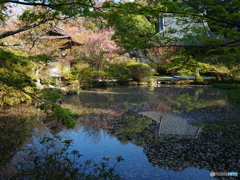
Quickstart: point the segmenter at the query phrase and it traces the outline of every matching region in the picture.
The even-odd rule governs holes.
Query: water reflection
[[[21,147],[23,145],[27,138],[31,137],[31,131],[34,126],[36,122],[36,118],[35,113],[32,107],[25,105],[20,106],[22,107],[17,107],[10,109],[0,109],[0,179],[5,172],[4,167],[9,163],[16,153]]]
[[[139,132],[130,133],[118,133],[123,123],[119,120],[115,125],[113,130],[109,130],[110,134],[114,134],[118,139],[120,141],[126,144],[130,142],[139,146],[143,147],[143,151],[146,155],[150,163],[155,167],[163,168],[167,170],[182,171],[189,167],[195,167],[201,169],[205,169],[212,170],[216,172],[223,172],[238,171],[240,154],[239,149],[239,145],[232,145],[226,142],[221,141],[228,135],[222,133],[204,132],[196,138],[196,136],[192,136],[187,133],[183,136],[171,136],[167,135],[163,136],[158,132],[159,124],[155,121],[150,125],[146,127],[143,131]]]
[[[236,171],[239,166],[239,147],[238,143],[233,144],[222,141],[230,134],[231,129],[227,132],[207,132],[198,124],[212,123],[216,124],[216,120],[228,120],[240,118],[239,108],[233,104],[229,103],[225,94],[219,90],[209,87],[191,87],[165,86],[151,89],[145,87],[117,88],[102,90],[104,89],[85,92],[79,96],[79,105],[85,109],[86,115],[80,118],[80,122],[84,122],[83,129],[94,128],[93,134],[104,128],[110,137],[116,137],[121,144],[126,145],[130,143],[142,148],[145,155],[153,167],[182,172],[192,167],[218,172]],[[238,132],[239,128],[233,130]],[[195,177],[200,177],[198,173]],[[98,141],[101,141],[98,135]],[[70,97],[71,100],[75,97]]]
[[[123,156],[125,160],[117,169],[125,179],[210,179],[209,172],[212,171],[219,172],[236,171],[239,166],[239,136],[235,133],[239,133],[239,121],[236,121],[238,126],[232,126],[223,130],[223,128],[219,128],[215,131],[207,131],[200,126],[206,123],[217,124],[217,120],[225,120],[240,119],[240,110],[237,104],[233,104],[229,103],[225,94],[218,90],[210,87],[172,86],[163,86],[154,88],[144,87],[125,87],[101,89],[94,89],[80,92],[80,95],[66,96],[64,106],[70,109],[74,112],[80,113],[78,126],[72,130],[64,130],[56,134],[66,139],[74,139],[74,145],[72,149],[78,150],[83,154],[86,159],[91,159],[96,160],[102,157],[110,157]]]

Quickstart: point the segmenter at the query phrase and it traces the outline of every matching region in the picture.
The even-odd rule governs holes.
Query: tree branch
[[[202,16],[206,17],[205,18],[219,23],[226,24],[234,26],[239,26],[239,23],[238,22],[234,23],[232,22],[226,21],[223,19],[219,19],[206,15],[208,14],[204,14],[200,11],[201,10],[189,2],[188,1],[184,1],[184,2],[194,9],[198,11],[198,12],[202,14]]]
[[[88,4],[82,3],[73,2],[69,3],[65,3],[53,4],[48,4],[43,1],[41,4],[41,2],[37,3],[39,2],[24,2],[17,0],[8,0],[4,1],[7,3],[11,3],[24,5],[29,6],[41,6],[53,8],[54,7],[68,6],[73,5],[78,5],[90,7],[94,7],[93,6]]]
[[[18,33],[23,32],[38,26],[52,20],[54,20],[54,18],[46,18],[48,19],[44,19],[38,22],[33,23],[29,25],[27,25],[23,27],[16,30],[10,31],[0,34],[0,39],[2,39],[9,36],[14,35]]]
[[[176,44],[160,44],[152,46],[154,47],[158,47],[156,48],[163,47],[189,47],[187,46],[194,48],[211,48],[209,47],[213,48],[222,47],[227,47],[231,48],[238,47],[240,46],[240,40],[234,40],[236,41],[232,41],[220,44],[215,44],[217,45],[211,44],[195,45],[187,45],[175,43]]]

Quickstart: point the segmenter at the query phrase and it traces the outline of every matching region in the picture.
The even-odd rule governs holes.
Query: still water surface
[[[102,157],[110,157],[110,164],[114,164],[114,158],[121,155],[124,159],[115,168],[124,179],[145,180],[169,179],[173,180],[190,179],[200,180],[207,179],[217,179],[210,177],[210,171],[221,172],[237,172],[239,166],[240,160],[239,144],[219,141],[225,137],[225,132],[209,133],[204,130],[201,125],[208,123],[214,124],[218,120],[228,120],[239,118],[240,114],[237,106],[229,102],[223,91],[211,87],[197,86],[162,86],[158,87],[122,87],[86,90],[77,95],[66,96],[64,102],[64,106],[76,112],[81,114],[78,120],[79,123],[75,129],[63,129],[54,132],[54,135],[58,135],[65,139],[69,139],[73,140],[73,145],[70,150],[78,150],[83,155],[82,160],[92,159],[95,162],[100,162]],[[39,147],[38,140],[45,135],[52,136],[53,133],[39,125],[34,128],[34,133],[31,139],[27,142],[26,147]]]

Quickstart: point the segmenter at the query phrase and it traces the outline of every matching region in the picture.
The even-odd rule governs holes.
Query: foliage
[[[44,54],[36,54],[34,55],[30,55],[29,57],[30,61],[31,59],[32,61],[37,63],[42,62],[46,64],[49,62],[50,62],[54,59],[48,55]]]
[[[116,163],[112,166],[110,168],[108,163],[109,159],[104,157],[102,162],[98,164],[93,162],[92,160],[88,160],[82,163],[79,161],[82,156],[77,150],[70,151],[69,148],[72,144],[72,140],[67,140],[61,141],[60,137],[49,138],[51,137],[44,137],[40,142],[44,147],[43,151],[38,153],[34,151],[30,151],[28,160],[18,165],[18,172],[11,178],[26,179],[87,179],[121,179],[121,177],[116,173],[115,166],[124,159],[121,157],[116,157]]]
[[[2,107],[16,104],[30,100],[30,94],[34,92],[34,88],[35,84],[33,80],[31,78],[31,74],[33,73],[32,68],[33,67],[31,62],[29,62],[27,57],[20,53],[15,53],[1,49],[0,50],[0,55],[1,59],[0,68],[0,77],[1,85],[0,90],[1,88],[0,99],[1,99],[0,106]]]
[[[147,64],[135,62],[128,63],[126,67],[130,70],[130,77],[135,81],[141,81],[142,79],[143,78],[151,75],[152,74],[152,70],[151,70],[150,66],[147,65]]]
[[[29,101],[31,98],[30,96],[15,88],[7,85],[0,82],[0,99],[1,97],[0,103],[0,107],[6,107],[11,106],[25,102]]]
[[[98,82],[99,82],[99,79],[104,79],[105,74],[104,73],[103,71],[97,70],[89,66],[88,64],[79,62],[80,63],[75,64],[71,69],[71,71],[70,73],[65,73],[64,77],[66,78],[68,83],[72,85],[70,86],[75,86],[79,88],[85,88],[93,86]],[[68,76],[66,75],[68,74]]]
[[[175,61],[177,65],[181,66],[185,72],[185,73],[190,71],[193,75],[196,69],[200,68],[203,71],[209,69],[215,70],[210,66],[217,65],[223,65],[230,69],[238,64],[239,64],[239,48],[240,44],[239,33],[239,13],[237,13],[239,8],[237,1],[224,1],[216,0],[204,1],[200,0],[194,1],[172,1],[166,0],[156,2],[151,0],[149,1],[131,2],[115,4],[113,3],[105,3],[105,7],[110,7],[106,14],[109,25],[114,26],[116,32],[114,36],[121,46],[125,48],[127,52],[138,52],[134,54],[142,54],[137,50],[144,49],[144,53],[148,53],[148,59],[151,59],[150,54],[152,54],[153,48],[160,49],[166,49],[166,52],[160,52],[156,60],[160,59],[164,53],[168,54],[170,61]],[[154,18],[160,20],[162,17],[167,19],[164,22],[163,31],[155,33],[148,30],[148,27],[158,26],[153,23],[158,22],[159,27],[161,25],[157,20],[152,21]],[[194,60],[194,64],[190,63],[188,65],[182,59],[178,57],[180,54],[186,57],[185,61]],[[140,21],[147,25],[143,31]],[[171,52],[167,51],[174,47],[175,50]],[[143,19],[147,19],[146,23]]]
[[[198,77],[195,79],[196,83],[202,84],[206,84],[205,79],[202,77]]]
[[[81,87],[90,87],[95,85],[99,79],[103,81],[104,82],[107,80],[116,80],[119,84],[123,85],[128,84],[130,78],[132,78],[137,81],[139,81],[144,77],[151,75],[151,69],[147,64],[134,62],[127,60],[126,61],[120,60],[121,61],[115,63],[113,62],[106,62],[105,67],[98,71],[86,64],[80,62],[74,65],[74,66],[71,70],[71,75],[67,77],[67,76],[64,77],[70,79],[74,80],[78,80]]]
[[[59,94],[53,91],[46,90],[42,90],[40,94],[41,99],[39,100],[41,101],[36,102],[37,107],[39,108],[50,115],[52,115],[58,122],[61,121],[63,125],[64,125],[69,128],[73,128],[76,124],[77,123],[75,119],[73,118],[77,115],[73,113],[68,109],[62,108],[59,104],[61,101],[63,97]]]
[[[212,68],[210,64],[200,62],[196,59],[191,56],[187,56],[184,54],[178,56],[168,60],[166,63],[166,65],[169,71],[179,69],[178,73],[181,75],[183,75],[188,76],[193,75],[197,77],[201,76],[200,75],[200,71],[203,72],[207,72],[211,70]]]
[[[162,66],[161,67],[157,67],[156,70],[159,75],[163,75],[167,73],[167,68],[166,68]]]
[[[130,71],[127,67],[127,63],[123,61],[124,62],[116,63],[109,63],[107,68],[105,70],[107,74],[107,78],[108,76],[109,78],[115,80],[113,79],[117,80],[117,81],[120,85],[124,85],[128,84]]]
[[[147,10],[140,11],[140,5],[134,2],[132,3],[121,3],[115,6],[105,2],[103,6],[109,9],[102,16],[107,20],[108,26],[112,27],[115,32],[112,38],[113,40],[129,54],[130,58],[134,58],[141,61],[144,58],[151,58],[147,57],[149,49],[153,46],[154,42],[152,39],[156,34],[155,30],[155,26],[149,18],[151,16],[146,16],[143,12]]]
[[[41,82],[49,86],[49,85],[53,85],[57,82],[56,81],[54,77],[47,77],[49,76],[45,77],[41,79],[43,81]]]
[[[44,90],[40,91],[35,88],[35,83],[31,77],[32,71],[32,63],[29,59],[36,61],[36,62],[41,61],[47,61],[50,59],[45,56],[34,56],[36,57],[30,56],[30,57],[22,55],[21,53],[15,53],[1,49],[0,50],[1,63],[0,65],[1,85],[0,90],[1,88],[0,99],[1,99],[0,106],[2,107],[9,106],[13,105],[32,100],[38,108],[42,109],[46,112],[51,112],[54,117],[62,122],[66,126],[70,128],[74,127],[76,123],[73,117],[76,116],[67,109],[63,109],[60,105],[56,104],[62,96],[52,91]]]
[[[149,85],[153,84],[154,80],[155,79],[151,77],[151,79],[150,77],[147,81],[146,79],[148,85]]]
[[[0,50],[1,63],[0,66],[0,73],[1,77],[0,80],[4,83],[9,86],[14,86],[19,89],[30,86],[34,86],[36,84],[32,81],[31,77],[32,71],[32,64],[28,59],[27,57],[20,53],[15,53],[1,49]]]
[[[69,128],[74,128],[77,122],[73,117],[77,114],[72,113],[69,109],[63,108],[59,105],[55,105],[54,108],[53,112],[53,116],[58,120],[62,120],[61,121],[63,124],[64,125]]]
[[[113,38],[118,44],[119,45],[125,49],[125,51],[134,53],[134,51],[139,53],[140,51],[138,50],[143,50],[147,49],[152,46],[152,42],[150,40],[151,36],[155,35],[155,30],[154,26],[150,23],[146,17],[142,15],[132,14],[127,13],[128,9],[123,9],[123,7],[119,8],[114,8],[110,10],[109,10],[105,16],[108,20],[108,22],[109,26],[114,27],[115,33],[113,36]],[[121,5],[126,7],[124,8],[128,8],[126,3]]]
[[[88,46],[84,46],[82,49],[82,51],[79,57],[79,59],[88,64],[90,67],[95,69],[98,70],[104,66],[106,62],[104,56],[105,52],[100,48],[101,44],[99,43],[95,43],[97,44],[89,44]]]

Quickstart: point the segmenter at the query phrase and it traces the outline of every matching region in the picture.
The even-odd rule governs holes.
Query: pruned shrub
[[[138,81],[138,82],[140,81],[145,77],[152,75],[152,71],[150,66],[144,63],[132,62],[126,65],[128,66],[126,66],[130,71],[130,77],[131,77],[133,81]]]

